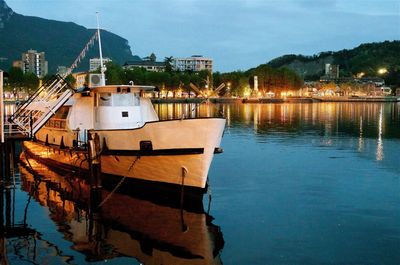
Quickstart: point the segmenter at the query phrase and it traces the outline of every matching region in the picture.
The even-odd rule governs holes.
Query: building
[[[90,72],[97,71],[100,67],[101,63],[100,65],[100,58],[91,58],[89,61],[89,70]],[[107,62],[111,62],[113,61],[109,58],[103,58],[103,64],[106,64]]]
[[[48,63],[45,59],[45,52],[38,52],[35,50],[29,50],[25,53],[22,53],[22,59],[21,68],[24,73],[32,72],[33,73],[40,78],[41,78],[48,74]]]
[[[77,73],[73,73],[72,75],[75,79],[76,80],[75,84],[75,88],[77,89],[83,87],[89,83],[87,83],[88,75],[86,72],[79,72]]]
[[[174,58],[172,63],[174,71],[191,71],[198,72],[203,70],[207,70],[211,72],[212,72],[213,62],[214,61],[210,58],[206,58],[200,55],[193,55],[193,56],[186,58]]]
[[[329,64],[325,64],[325,75],[327,78],[334,79],[338,79],[339,77],[339,65]]]
[[[123,66],[124,69],[145,68],[147,71],[156,72],[164,72],[166,68],[166,64],[163,62],[157,62],[149,60],[145,60],[143,61],[127,61]]]
[[[14,60],[12,66],[14,67],[23,69],[23,62],[20,60],[16,60],[15,62]]]

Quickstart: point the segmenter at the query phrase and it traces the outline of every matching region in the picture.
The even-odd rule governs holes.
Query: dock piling
[[[90,214],[96,217],[98,210],[102,200],[101,191],[101,161],[100,154],[101,156],[100,144],[100,140],[98,134],[92,135],[88,130],[87,135],[88,142],[87,146],[88,156],[87,154],[89,165],[89,173],[90,195]]]
[[[100,188],[102,187],[101,182],[101,161],[100,152],[101,154],[100,145],[100,140],[99,135],[95,133],[93,136],[89,131],[88,134],[88,153],[90,172],[90,184],[92,188]]]

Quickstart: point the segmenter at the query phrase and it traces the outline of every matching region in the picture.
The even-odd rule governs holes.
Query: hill
[[[285,55],[272,60],[268,62],[268,65],[276,68],[285,67],[295,71],[307,80],[315,80],[324,74],[324,68],[326,63],[337,64],[340,68],[340,76],[345,77],[353,76],[361,72],[365,73],[366,76],[378,76],[377,69],[384,68],[388,69],[389,73],[400,71],[400,41],[383,41],[385,42],[363,44],[353,49],[348,50],[346,49],[335,52],[330,51],[311,56],[297,55]]]
[[[0,0],[0,68],[7,70],[11,67],[14,60],[21,60],[21,53],[31,49],[45,52],[49,67],[49,72],[54,73],[59,65],[70,66],[94,33],[96,29],[89,29],[71,22],[63,22],[45,19],[37,17],[25,16],[15,13],[7,5],[4,0]],[[103,55],[110,58],[117,63],[122,64],[128,60],[140,60],[138,56],[133,56],[127,40],[117,35],[107,31],[101,30]],[[78,70],[87,70],[89,66],[89,58],[98,57],[98,46],[94,45],[89,51],[85,58],[80,64]]]

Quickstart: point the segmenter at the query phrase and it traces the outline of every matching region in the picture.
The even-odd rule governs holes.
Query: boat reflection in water
[[[23,159],[25,165],[21,167],[21,187],[43,206],[48,208],[51,218],[56,224],[67,240],[73,243],[72,249],[84,254],[87,261],[108,260],[117,257],[133,257],[143,264],[221,264],[220,253],[224,244],[222,233],[218,226],[211,223],[212,217],[204,212],[203,207],[197,211],[182,209],[168,205],[161,205],[147,200],[135,198],[131,195],[116,193],[109,197],[110,192],[100,188],[95,192],[91,191],[90,186],[82,179],[75,176],[66,176],[58,174],[32,159]]]

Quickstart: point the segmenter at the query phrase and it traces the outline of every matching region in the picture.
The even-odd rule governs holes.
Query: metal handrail
[[[13,123],[18,126],[21,132],[31,136],[46,123],[65,102],[73,95],[76,90],[69,85],[60,75],[56,75],[54,78],[49,80],[34,93],[24,104],[20,106],[8,120],[11,123]],[[40,109],[30,109],[29,106],[34,103],[39,105]]]

